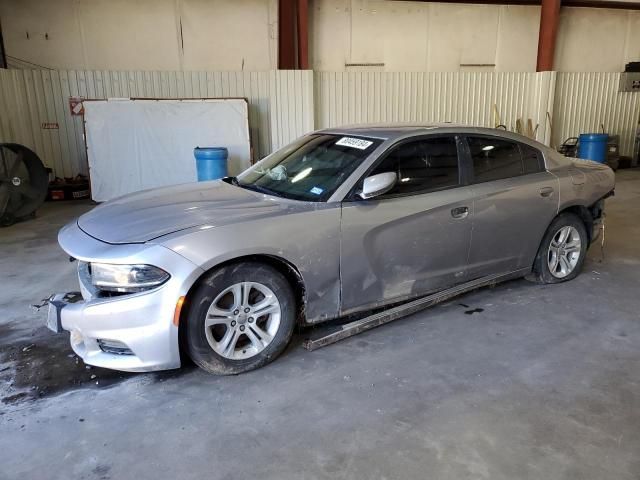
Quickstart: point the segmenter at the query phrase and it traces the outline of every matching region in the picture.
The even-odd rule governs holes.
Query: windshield
[[[292,199],[317,202],[326,201],[346,179],[382,141],[377,139],[348,136],[323,134],[313,134],[301,138],[280,150],[272,154],[238,176],[238,185],[245,188]]]

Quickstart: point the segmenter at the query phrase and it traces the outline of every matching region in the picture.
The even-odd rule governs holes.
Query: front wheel
[[[534,265],[533,272],[536,280],[540,283],[557,283],[573,279],[579,274],[583,266],[588,245],[588,238],[585,226],[581,219],[572,213],[564,213],[555,218],[549,227],[541,243]]]
[[[268,265],[257,263],[242,263],[221,268],[209,273],[194,294],[187,317],[186,345],[189,355],[198,366],[211,373],[224,375],[241,373],[261,367],[275,359],[286,347],[291,338],[295,324],[296,312],[295,298],[287,280],[282,274]]]

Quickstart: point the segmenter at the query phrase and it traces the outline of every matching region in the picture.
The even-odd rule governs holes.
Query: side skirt
[[[390,308],[386,310],[340,326],[336,331],[315,338],[311,338],[304,341],[303,346],[307,351],[312,351],[393,321],[407,316],[457,296],[479,288],[489,286],[512,279],[522,277],[530,273],[530,269],[526,268],[512,272],[487,276],[467,282],[428,296],[424,297]]]

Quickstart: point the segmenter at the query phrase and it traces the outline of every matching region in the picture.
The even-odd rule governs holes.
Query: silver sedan
[[[53,331],[69,331],[73,350],[88,364],[126,371],[143,371],[178,368],[182,352],[207,371],[218,374],[236,374],[263,366],[277,357],[286,348],[296,324],[309,325],[457,288],[484,279],[504,279],[524,276],[545,284],[572,280],[581,270],[588,246],[600,232],[605,198],[614,190],[614,174],[608,167],[594,162],[565,158],[546,146],[518,135],[490,129],[438,125],[434,126],[377,126],[330,129],[309,134],[267,157],[238,176],[217,181],[180,185],[135,193],[101,205],[60,230],[59,243],[68,254],[77,259],[80,292],[52,296],[48,324]]]

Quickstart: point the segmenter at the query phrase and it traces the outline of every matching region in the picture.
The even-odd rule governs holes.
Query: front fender
[[[323,208],[276,217],[254,220],[249,222],[206,228],[198,227],[177,235],[173,235],[157,240],[164,246],[176,252],[206,271],[226,262],[242,257],[257,255],[266,255],[283,259],[294,267],[302,278],[306,293],[306,319],[309,324],[337,317],[340,310],[340,210],[339,205],[326,204]]]

